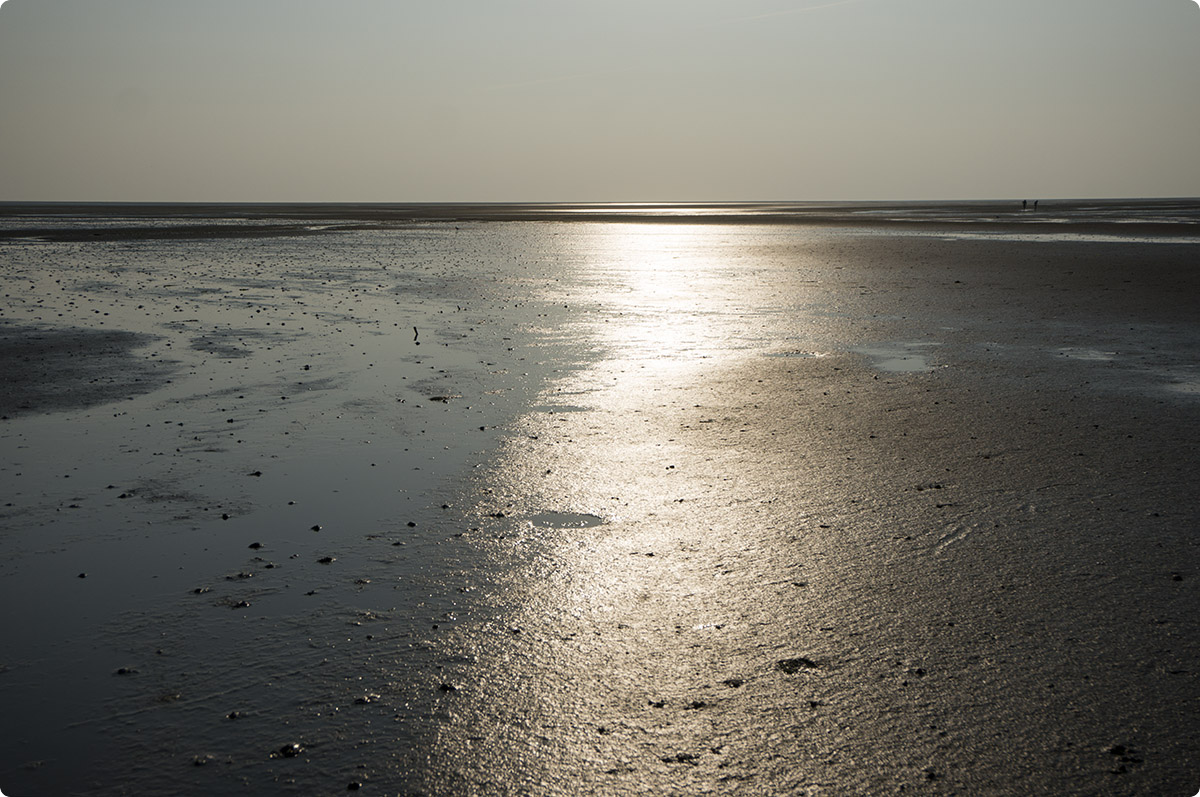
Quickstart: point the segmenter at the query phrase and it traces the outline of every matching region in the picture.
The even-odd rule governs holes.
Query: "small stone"
[[[87,576],[86,572],[80,572],[77,577],[82,579],[87,577]]]
[[[726,686],[732,688],[740,688],[744,683],[743,679],[735,678],[730,678],[721,682]]]
[[[329,564],[335,561],[335,557],[329,556],[324,556],[317,560],[320,563],[325,564]]]
[[[252,542],[248,547],[248,548],[256,550],[263,548],[263,544],[259,542]]]
[[[805,669],[814,669],[819,666],[816,662],[806,657],[797,657],[788,659],[781,660],[776,663],[776,668],[787,674],[794,674]]]
[[[322,527],[321,525],[313,525],[311,528],[312,531],[317,532],[321,531]]]
[[[439,687],[439,691],[447,693],[452,693],[458,691],[458,687],[455,686],[449,683],[442,683]]]
[[[116,675],[126,675],[135,674],[138,672],[135,668],[129,667],[119,667],[115,672]]]
[[[303,744],[297,743],[291,743],[280,748],[276,752],[275,756],[279,757],[290,758],[300,755],[304,750]]]
[[[697,762],[699,757],[695,754],[681,753],[674,756],[668,756],[661,759],[664,763],[685,763],[695,765]]]

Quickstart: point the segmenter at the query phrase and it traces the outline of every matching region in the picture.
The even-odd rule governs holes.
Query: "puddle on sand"
[[[596,515],[580,513],[546,511],[531,516],[527,519],[534,527],[553,528],[588,528],[598,526],[604,523],[604,519]]]
[[[871,365],[877,370],[895,373],[914,373],[932,370],[929,350],[941,344],[934,342],[893,342],[854,347],[849,350],[865,356],[871,360]]]
[[[1117,352],[1107,352],[1089,348],[1069,347],[1064,347],[1056,350],[1057,355],[1066,358],[1086,361],[1099,362],[1105,362],[1112,361],[1116,356]]]
[[[1166,390],[1176,393],[1193,396],[1200,396],[1200,380],[1174,382],[1166,385]]]

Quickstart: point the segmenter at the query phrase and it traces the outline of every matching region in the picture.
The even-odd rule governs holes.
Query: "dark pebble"
[[[248,548],[256,550],[263,548],[263,544],[259,542],[252,542],[248,547]]]
[[[819,665],[814,661],[805,657],[797,657],[788,659],[781,660],[776,663],[776,668],[787,674],[793,674],[805,669],[815,669]]]
[[[674,756],[665,757],[661,759],[664,763],[685,763],[695,765],[699,757],[694,754],[682,753]]]
[[[439,687],[440,691],[448,693],[457,692],[459,688],[449,683],[442,683]]]
[[[335,561],[335,558],[331,556],[326,556],[316,560],[320,563],[325,564],[329,564]]]
[[[323,526],[319,525],[315,525],[311,527],[311,531],[317,532],[321,530]]]
[[[740,688],[744,683],[743,679],[735,678],[731,678],[723,681],[722,683],[726,686],[732,688]]]
[[[303,744],[293,743],[280,747],[276,754],[281,757],[289,758],[299,756],[304,750]]]
[[[77,577],[82,579],[87,577],[87,574],[84,572],[80,572]]]

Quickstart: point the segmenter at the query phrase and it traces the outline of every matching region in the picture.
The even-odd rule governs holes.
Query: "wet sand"
[[[30,367],[4,399],[6,561],[0,567],[7,646],[0,663],[4,793],[308,793],[346,790],[418,794],[722,793],[1114,794],[1191,793],[1197,756],[1197,472],[1200,425],[1196,245],[1188,242],[985,241],[867,229],[804,232],[740,225],[471,224],[365,239],[339,232],[208,251],[169,241],[149,253],[120,240],[4,249],[8,284],[29,286],[5,305],[4,350],[29,354],[90,344],[108,372],[153,374],[150,392],[121,381],[119,402],[70,370]]]

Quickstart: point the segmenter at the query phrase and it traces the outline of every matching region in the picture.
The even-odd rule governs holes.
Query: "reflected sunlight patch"
[[[744,261],[743,245],[733,245],[730,228],[719,225],[669,224],[611,224],[589,231],[595,297],[605,309],[604,319],[594,327],[606,344],[630,357],[655,360],[658,364],[684,367],[689,363],[751,346],[757,304],[753,300],[757,270]],[[730,292],[731,281],[745,292]]]
[[[770,352],[765,356],[774,357],[812,359],[819,359],[831,356],[832,352],[806,351],[784,351],[782,352]]]

